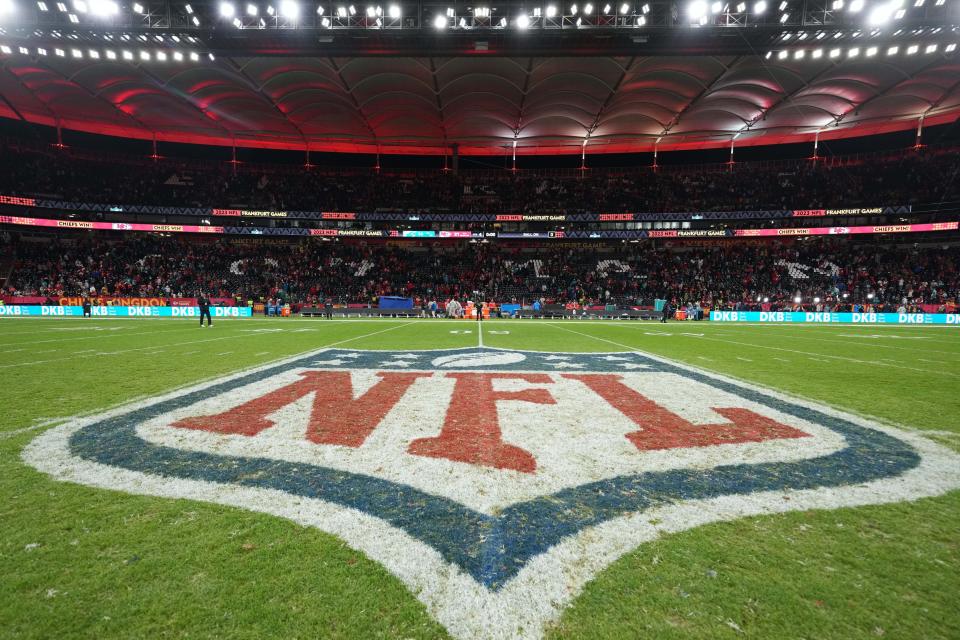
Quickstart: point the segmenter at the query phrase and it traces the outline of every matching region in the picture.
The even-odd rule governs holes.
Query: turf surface
[[[477,346],[481,338],[473,323],[445,321],[220,320],[209,330],[186,320],[1,319],[0,324],[0,400],[4,418],[0,436],[0,638],[317,638],[436,638],[447,636],[396,578],[332,536],[273,517],[205,503],[133,496],[53,481],[22,463],[18,453],[38,432],[57,421],[318,348],[343,345],[352,349],[427,349]],[[960,638],[960,491],[939,498],[895,505],[765,516],[706,526],[645,544],[601,573],[548,633],[552,638],[715,638]],[[686,323],[493,321],[483,325],[484,346],[543,351],[643,350],[928,434],[960,451],[960,334],[956,328],[861,326],[753,326]]]

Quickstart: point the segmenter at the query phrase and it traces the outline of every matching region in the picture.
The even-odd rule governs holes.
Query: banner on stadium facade
[[[881,324],[914,325],[924,324],[931,325],[960,325],[960,314],[954,313],[884,313],[814,312],[759,311],[712,311],[709,318],[714,322],[795,323],[828,324]]]
[[[199,307],[142,306],[98,305],[91,308],[91,317],[200,317]],[[0,305],[0,317],[83,317],[83,306],[35,305]],[[211,316],[216,317],[251,317],[251,309],[247,307],[211,307]]]
[[[116,223],[19,217],[15,216],[0,216],[0,224],[81,229],[178,233],[277,235],[296,235],[330,237],[406,238],[410,239],[451,238],[554,239],[583,239],[594,240],[617,239],[668,238],[786,237],[799,236],[872,234],[956,231],[960,226],[958,221],[915,224],[751,229],[705,229],[566,231],[562,230],[519,232],[471,232],[422,230],[372,229],[340,229],[322,228],[304,229],[292,227],[224,227],[216,226]]]

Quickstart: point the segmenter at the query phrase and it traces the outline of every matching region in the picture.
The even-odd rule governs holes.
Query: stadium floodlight
[[[628,3],[623,3],[620,7],[619,11],[621,15],[625,15],[629,13],[630,7]]]
[[[259,12],[257,5],[251,3],[247,3],[245,8],[247,16],[256,17]]]
[[[570,10],[571,15],[574,16],[578,13],[578,7],[576,4],[572,4]]]
[[[707,4],[705,0],[693,0],[688,7],[687,11],[689,18],[693,21],[698,21],[706,16],[708,9]]]
[[[300,11],[300,5],[294,0],[282,0],[280,4],[280,15],[289,20],[294,20],[298,18]]]
[[[649,13],[650,11],[650,5],[648,4],[644,4],[641,9],[642,13],[645,15]]]
[[[90,0],[90,10],[93,15],[101,17],[107,17],[115,15],[119,12],[119,5],[113,0]]]
[[[127,61],[132,61],[134,58],[133,54],[129,51],[123,51],[122,54],[122,58]]]
[[[608,15],[610,14],[612,8],[609,4],[605,4],[602,10],[603,14]]]
[[[851,48],[848,52],[848,57],[849,57],[853,58],[858,56],[861,50],[857,47],[853,47],[855,48]]]
[[[821,49],[817,49],[813,51],[812,50],[811,57],[814,59],[819,59],[821,58],[823,54],[823,50]]]
[[[952,43],[947,45],[944,49],[945,53],[951,53],[955,51],[957,47],[957,43]]]
[[[759,15],[765,13],[767,8],[767,4],[765,0],[760,0],[754,4],[753,13]]]
[[[530,18],[525,14],[521,14],[516,18],[515,23],[518,29],[524,30],[528,28],[530,24]]]
[[[936,44],[929,44],[925,49],[925,53],[928,54],[934,53],[938,50],[938,45]]]
[[[865,54],[868,57],[872,57],[876,55],[878,50],[879,49],[875,46],[871,46],[866,49]]]
[[[372,6],[367,6],[365,12],[367,17],[373,19],[376,15],[376,8]]]
[[[886,53],[888,56],[892,55],[896,55],[899,51],[899,47],[897,46],[892,46],[888,48]]]
[[[584,14],[587,15],[591,15],[593,11],[594,6],[590,3],[587,3],[584,7]]]
[[[746,10],[746,3],[742,2],[741,2],[737,5],[736,9],[738,13],[744,13]]]
[[[391,19],[399,19],[402,14],[400,6],[396,4],[391,4],[388,9],[388,14]]]
[[[868,24],[875,26],[879,26],[888,23],[896,12],[903,5],[903,0],[891,0],[876,6],[871,10],[868,16]]]
[[[65,52],[64,50],[59,48],[55,48],[54,52],[56,56],[61,57],[65,57]]]
[[[68,14],[69,19],[72,24],[76,24],[79,23],[79,19],[77,15],[72,13]]]
[[[219,14],[222,18],[229,19],[233,18],[235,14],[235,9],[234,5],[230,2],[221,2],[219,5]]]
[[[323,17],[321,20],[321,25],[325,28],[330,28],[331,24],[331,20],[327,17]]]
[[[199,61],[199,56],[200,55],[195,52],[191,52],[189,55],[191,61],[195,62]]]
[[[49,8],[45,2],[41,1],[40,0],[37,4],[37,5],[40,11],[44,12],[48,12]]]
[[[71,52],[72,57],[79,59],[83,57],[83,52],[77,49],[72,49]]]
[[[830,51],[829,56],[832,59],[836,58],[840,56],[842,52],[840,48],[835,48]]]
[[[139,3],[134,3],[132,6],[134,12],[138,14],[144,14],[144,7]]]
[[[722,3],[718,0],[716,0],[711,6],[711,13],[720,13],[722,9]]]
[[[641,26],[645,26],[646,24],[646,17],[644,16],[638,16],[636,19],[636,26],[640,27]]]
[[[851,13],[857,13],[863,9],[864,5],[864,0],[852,0],[847,10]]]
[[[150,61],[151,57],[149,53],[149,52],[140,50],[142,51],[139,52],[139,56],[142,61]]]
[[[554,18],[556,15],[557,11],[557,7],[554,5],[548,5],[546,8],[546,17],[550,18]]]
[[[47,52],[48,53],[46,49],[38,46],[37,50],[37,54],[41,56],[47,56]]]
[[[77,13],[87,13],[88,9],[88,5],[86,4],[85,0],[74,0],[73,5],[74,8]]]
[[[182,62],[184,58],[182,53],[178,51],[177,51],[173,53],[173,57],[175,61],[180,62]]]
[[[800,296],[796,296],[794,299],[794,303],[799,304],[802,302],[802,298]]]
[[[347,14],[347,9],[343,6],[338,6],[336,12],[337,10],[337,16],[340,18],[346,18]]]
[[[14,12],[16,8],[14,4],[13,0],[0,0],[0,15],[5,15],[10,14]]]
[[[9,46],[5,45],[0,45],[0,53],[7,54],[11,54],[12,50]]]
[[[906,54],[909,55],[913,55],[917,53],[919,49],[919,45],[910,45],[906,50]]]
[[[788,51],[784,50],[778,52],[778,56],[777,54],[778,59],[782,60],[787,58],[789,54],[788,55]]]
[[[438,14],[434,17],[433,24],[434,28],[438,30],[443,30],[447,28],[448,24],[448,20],[446,16]]]
[[[806,53],[804,49],[799,49],[794,52],[794,59],[799,60],[804,58]]]

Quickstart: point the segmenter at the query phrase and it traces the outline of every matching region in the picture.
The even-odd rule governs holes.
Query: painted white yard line
[[[753,362],[753,360],[751,359],[746,358],[737,356],[736,359],[741,361],[748,362]]]
[[[482,330],[483,321],[477,322],[478,328],[478,347],[481,348],[484,346],[483,341],[483,328]]]
[[[261,352],[254,354],[256,356],[260,356],[267,355],[271,352],[265,351],[263,352]]]
[[[0,440],[22,433],[58,424],[85,416],[106,411],[131,404],[148,397],[155,397],[155,393],[129,398],[105,408],[98,408],[70,416],[43,419],[31,426],[8,431],[0,431]],[[290,361],[300,356],[367,338],[407,326],[413,322],[403,324],[324,345],[316,346],[301,352],[283,356],[275,360],[260,364],[233,372],[235,374],[241,373],[245,370],[258,369],[270,366],[274,362]],[[202,379],[197,380],[172,388],[160,393],[171,393],[181,389],[191,387],[209,380],[222,377],[222,373]],[[186,353],[198,353],[196,350]]]
[[[870,348],[879,348],[901,350],[913,352],[934,353],[943,353],[942,350],[921,349],[911,346],[901,346],[886,344],[882,344],[874,341],[868,342],[853,342],[849,339],[845,340],[840,340],[816,337],[807,335],[803,336],[799,335],[789,335],[779,334],[776,339],[817,341],[819,342],[843,344],[849,346],[853,345],[862,346]],[[738,337],[740,334],[715,331],[710,335],[718,335]],[[944,341],[932,340],[939,343]],[[954,341],[957,345],[960,341]],[[947,362],[949,359],[939,362]]]
[[[129,337],[145,335],[152,335],[189,331],[193,329],[192,325],[191,328],[181,327],[159,331],[155,330],[146,332],[132,333],[113,333],[113,332],[95,335],[70,337],[26,342],[18,342],[0,343],[0,347],[9,346],[17,347],[34,345],[52,343],[58,343],[81,340],[87,340],[111,337]],[[8,353],[11,351],[0,351],[0,353]]]

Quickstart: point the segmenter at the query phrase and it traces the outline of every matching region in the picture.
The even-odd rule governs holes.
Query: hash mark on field
[[[807,359],[818,362],[827,362],[828,360],[821,358],[812,357],[808,357]]]
[[[224,352],[216,354],[217,356],[221,356],[228,355],[233,353],[233,351],[227,351],[229,352]]]
[[[267,351],[265,352],[260,352],[254,355],[257,356],[267,355],[271,352]]]
[[[774,357],[771,359],[776,360],[782,362],[789,362],[789,360],[784,358]]]
[[[697,356],[699,359],[712,362],[714,360],[712,359],[707,357],[701,356]]]
[[[736,359],[747,362],[753,362],[752,360],[747,358],[741,357],[736,357]]]

